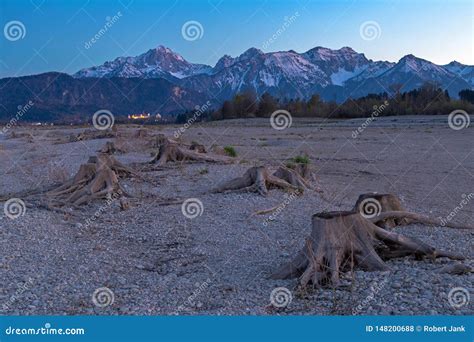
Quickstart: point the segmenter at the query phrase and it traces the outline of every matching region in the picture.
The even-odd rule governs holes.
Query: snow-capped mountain
[[[418,58],[413,55],[409,54],[400,59],[400,61],[381,73],[366,78],[364,84],[361,86],[359,77],[353,78],[345,85],[351,92],[353,97],[363,96],[369,93],[393,92],[395,88],[403,92],[418,88],[427,82],[435,84],[447,90],[453,97],[457,97],[460,90],[471,88],[469,77],[465,78],[460,75],[453,72],[444,66],[437,65],[424,59]]]
[[[164,78],[172,81],[197,74],[209,72],[212,68],[206,65],[189,63],[181,56],[170,49],[163,46],[159,46],[135,57],[117,57],[114,61],[106,62],[102,65],[80,70],[72,76],[77,78],[92,77],[100,78],[104,77],[108,78],[117,77],[131,78],[135,77],[144,78]]]
[[[433,82],[448,90],[452,97],[456,97],[460,90],[474,86],[474,66],[468,66],[455,62],[442,66],[411,55],[404,56],[398,63],[383,61],[374,61],[348,47],[335,50],[322,47],[316,47],[303,53],[298,53],[292,50],[266,53],[253,47],[236,57],[225,55],[212,67],[207,65],[190,63],[169,48],[160,46],[136,57],[121,57],[100,66],[82,69],[73,76],[79,78],[97,77],[102,78],[164,78],[190,91],[201,93],[205,96],[222,101],[240,92],[251,90],[260,95],[266,92],[281,98],[308,98],[315,93],[319,93],[324,99],[342,101],[349,97],[358,97],[373,93],[390,92],[394,86],[402,86],[401,90],[405,91],[420,87],[426,82]]]
[[[228,98],[234,94],[248,90],[253,90],[259,94],[268,92],[280,97],[304,97],[313,92],[315,86],[330,85],[330,78],[318,66],[312,63],[299,54],[293,51],[285,52],[264,53],[257,49],[251,48],[236,58],[223,57],[210,74],[203,74],[181,80],[184,88],[189,87],[204,92],[211,92],[222,98]]]
[[[474,87],[474,66],[470,66],[462,64],[456,61],[454,61],[446,65],[444,65],[444,68],[457,75],[461,78],[465,80],[469,83],[470,83],[471,87]]]

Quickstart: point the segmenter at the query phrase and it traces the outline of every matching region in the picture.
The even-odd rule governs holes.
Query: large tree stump
[[[201,153],[191,150],[187,148],[183,148],[177,143],[165,138],[159,138],[161,139],[158,153],[156,155],[150,163],[158,166],[162,166],[169,162],[175,162],[180,161],[184,162],[189,161],[205,162],[216,163],[229,163],[232,161],[230,158],[221,156],[215,156],[205,153]]]
[[[222,184],[213,190],[213,192],[239,191],[248,192],[256,192],[266,197],[270,188],[278,188],[288,190],[300,190],[298,187],[291,184],[282,179],[271,174],[266,167],[262,166],[252,167],[245,172],[243,176],[233,179]]]
[[[138,174],[109,155],[105,154],[98,154],[100,155],[90,157],[86,164],[82,164],[74,177],[62,185],[46,193],[49,207],[60,207],[66,205],[78,206],[87,203],[96,199],[105,198],[128,196],[119,183],[119,178]]]
[[[401,256],[412,255],[419,257],[448,257],[454,259],[464,259],[460,255],[440,251],[417,239],[404,236],[384,229],[374,224],[357,212],[330,212],[312,215],[312,231],[302,251],[289,263],[283,266],[272,275],[272,279],[284,279],[300,276],[300,286],[305,286],[311,283],[314,286],[337,285],[343,272],[357,267],[367,271],[386,271],[388,267],[383,260]]]

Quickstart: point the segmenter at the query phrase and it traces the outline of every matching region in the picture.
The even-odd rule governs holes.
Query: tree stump
[[[55,207],[59,207],[67,205],[79,206],[97,199],[104,198],[118,198],[129,195],[120,187],[119,178],[124,176],[137,175],[137,173],[119,162],[109,155],[105,154],[98,154],[100,155],[90,157],[86,164],[82,164],[74,177],[62,185],[46,193],[48,201],[48,206]]]
[[[147,138],[149,135],[149,131],[148,129],[140,128],[134,132],[133,137],[136,138],[140,139],[141,138]]]
[[[312,215],[312,229],[311,234],[302,250],[297,255],[294,260],[283,266],[270,277],[274,279],[285,279],[295,277],[300,277],[300,286],[306,286],[310,283],[314,286],[338,285],[341,273],[357,267],[367,271],[385,271],[389,269],[383,259],[412,255],[419,257],[447,257],[459,260],[464,259],[460,255],[440,251],[417,239],[404,236],[384,229],[374,224],[357,212],[329,212]]]
[[[287,190],[302,190],[296,186],[291,184],[286,181],[271,174],[265,166],[258,166],[256,167],[252,167],[246,171],[242,177],[239,177],[222,184],[213,190],[213,192],[238,191],[251,192],[256,192],[263,196],[267,196],[269,188],[279,188]]]
[[[216,163],[229,163],[232,161],[230,158],[221,156],[213,156],[206,153],[201,153],[190,150],[186,148],[182,148],[178,143],[162,137],[160,142],[159,151],[150,163],[158,166],[162,166],[169,162],[175,162],[180,161],[184,162],[189,161],[205,162]]]

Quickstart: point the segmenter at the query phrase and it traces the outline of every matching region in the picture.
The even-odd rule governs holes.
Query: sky
[[[154,0],[0,0],[0,24],[3,30],[0,40],[0,78],[36,74],[49,71],[73,73],[82,68],[100,64],[120,56],[135,56],[159,45],[169,47],[191,62],[214,65],[223,54],[238,56],[250,47],[256,47],[266,52],[288,50],[304,52],[318,45],[334,49],[348,46],[374,60],[397,61],[405,55],[412,54],[439,64],[446,64],[454,60],[474,66],[474,0],[390,0],[356,1],[258,0]]]

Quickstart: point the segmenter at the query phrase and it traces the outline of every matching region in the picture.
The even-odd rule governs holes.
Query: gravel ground
[[[362,124],[362,120],[333,121],[294,119],[291,127],[281,131],[273,130],[265,119],[216,122],[203,125],[195,124],[185,131],[182,141],[197,141],[208,146],[235,146],[239,162],[231,165],[192,164],[171,165],[163,170],[145,173],[158,187],[133,179],[124,181],[126,190],[134,195],[131,210],[121,211],[117,202],[108,203],[99,201],[69,215],[44,210],[27,205],[24,215],[14,219],[0,215],[0,314],[23,314],[74,315],[78,314],[175,315],[357,314],[420,315],[455,314],[474,314],[472,301],[456,309],[448,300],[450,290],[459,287],[473,295],[473,274],[451,275],[438,273],[439,268],[454,262],[446,259],[419,260],[409,257],[388,261],[389,272],[357,272],[346,274],[339,289],[297,290],[297,280],[269,280],[268,276],[295,255],[310,232],[310,216],[318,211],[351,209],[359,194],[366,192],[388,192],[398,194],[407,209],[436,218],[448,216],[474,188],[473,127],[455,131],[448,127],[446,117],[422,117],[378,118],[356,138],[352,138],[353,131]],[[12,139],[0,134],[0,195],[49,185],[68,178],[108,140],[100,139],[70,143],[65,139],[71,133],[81,132],[84,128],[53,127],[29,129],[34,142],[21,137]],[[304,153],[309,154],[326,197],[311,192],[292,199],[279,190],[272,190],[267,198],[250,193],[211,194],[209,190],[220,182],[239,176],[250,166],[262,164],[275,167],[293,157]],[[396,230],[440,248],[461,253],[467,257],[465,264],[473,266],[473,232],[412,224]],[[142,139],[126,138],[125,143],[130,152],[116,156],[123,163],[150,161],[152,151]],[[202,214],[194,218],[184,217],[180,204],[161,206],[155,196],[167,198],[198,198],[202,203]],[[292,300],[286,307],[278,308],[269,304],[271,291],[280,287],[288,288]],[[113,304],[102,307],[93,301],[93,293],[104,286],[113,293]],[[473,225],[474,203],[469,202],[454,217],[455,222]],[[250,216],[255,210],[273,207],[287,200],[288,204],[272,221],[266,216]],[[173,134],[179,126],[151,127],[151,133]],[[131,136],[137,127],[119,126],[120,134]],[[26,132],[27,128],[17,128],[16,133]]]

